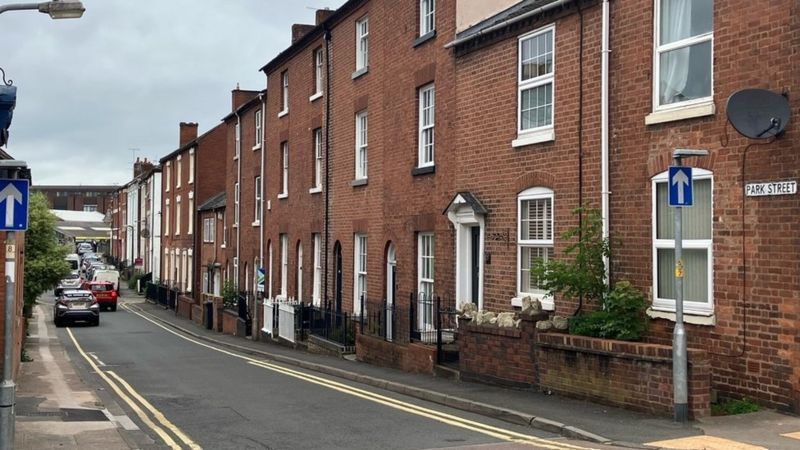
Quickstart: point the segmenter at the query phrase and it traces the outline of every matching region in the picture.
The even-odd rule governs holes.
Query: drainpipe
[[[261,185],[260,200],[260,215],[258,219],[261,226],[259,233],[259,263],[261,267],[265,267],[264,260],[264,230],[266,229],[266,225],[264,221],[265,215],[264,208],[265,164],[266,143],[265,141],[266,127],[266,97],[263,93],[259,93],[259,99],[261,100],[262,110],[261,145],[260,174]],[[256,274],[256,285],[258,285],[257,276]],[[256,267],[256,273],[258,272],[259,267]]]
[[[235,114],[237,122],[238,135],[235,144],[235,151],[238,156],[237,159],[237,179],[238,193],[236,188],[234,194],[234,208],[237,213],[235,218],[236,228],[236,263],[234,267],[234,277],[237,288],[240,288],[239,281],[240,283],[240,273],[239,269],[241,264],[240,257],[240,232],[242,224],[240,223],[241,209],[241,161],[243,156],[241,150],[241,142],[242,132],[241,119],[237,111]],[[238,208],[236,205],[236,198],[237,194],[239,199]]]
[[[609,224],[610,220],[609,213],[610,194],[609,187],[609,69],[609,55],[610,51],[609,42],[610,27],[609,0],[602,0],[602,40],[601,63],[601,200],[602,234],[603,239],[609,239]],[[610,285],[610,266],[608,258],[604,256],[605,276],[606,285]]]
[[[329,253],[330,225],[330,176],[331,172],[330,165],[330,128],[331,90],[331,53],[330,49],[331,45],[331,31],[325,21],[323,24],[323,33],[325,44],[325,54],[326,68],[325,81],[326,85],[324,94],[325,100],[325,165],[324,210],[324,263],[323,292],[325,308],[329,307],[328,302]]]

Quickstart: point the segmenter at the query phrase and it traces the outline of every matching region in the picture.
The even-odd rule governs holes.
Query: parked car
[[[84,321],[88,322],[94,326],[99,326],[99,319],[100,305],[92,292],[85,290],[67,290],[62,292],[56,301],[54,307],[54,322],[57,327],[64,326],[67,322]]]
[[[91,243],[87,242],[82,242],[77,244],[77,254],[81,254],[94,251],[93,245]]]
[[[103,263],[99,261],[95,262],[92,262],[89,267],[86,271],[86,275],[85,279],[88,280],[93,280],[94,274],[97,270],[105,270],[107,266]]]
[[[77,254],[68,254],[65,258],[65,259],[70,265],[70,270],[79,270],[80,264],[80,256]]]
[[[91,292],[94,296],[99,305],[100,310],[107,310],[116,311],[118,297],[117,292],[114,287],[113,283],[106,281],[93,281],[91,282],[85,282],[82,287],[83,290]]]
[[[112,269],[111,266],[106,265],[105,269],[96,269],[93,274],[91,281],[106,281],[110,282],[114,284],[114,288],[119,296],[119,280],[120,276],[119,271]]]
[[[54,294],[57,298],[64,290],[71,290],[80,289],[83,282],[83,280],[81,279],[79,271],[73,270],[69,275],[60,281],[58,285],[54,290]]]

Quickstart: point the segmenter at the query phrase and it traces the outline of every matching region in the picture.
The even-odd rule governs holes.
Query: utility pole
[[[676,149],[673,154],[674,166],[670,167],[668,180],[669,196],[669,206],[674,207],[675,271],[675,290],[676,318],[673,335],[673,362],[674,422],[685,423],[689,419],[688,396],[688,370],[687,339],[683,316],[683,289],[684,267],[682,256],[682,211],[684,206],[692,206],[693,202],[692,176],[690,167],[681,167],[682,157],[695,156],[707,156],[709,151],[703,150]]]

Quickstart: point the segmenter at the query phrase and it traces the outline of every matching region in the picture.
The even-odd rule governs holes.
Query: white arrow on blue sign
[[[668,181],[669,187],[669,206],[676,207],[684,207],[693,205],[693,191],[692,168],[683,166],[671,166],[669,169],[669,177]]]
[[[25,231],[28,227],[28,210],[29,188],[29,181],[24,179],[0,179],[0,204],[4,202],[4,207],[0,207],[0,212],[4,212],[5,216],[0,222],[0,231]]]

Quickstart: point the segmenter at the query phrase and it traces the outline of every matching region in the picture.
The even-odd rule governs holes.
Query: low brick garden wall
[[[191,318],[196,324],[200,326],[204,326],[205,315],[204,314],[203,305],[192,304]]]
[[[222,333],[230,335],[236,335],[238,326],[238,313],[235,311],[223,309],[222,314]]]
[[[610,340],[557,333],[536,333],[534,321],[523,318],[519,329],[512,329],[468,324],[459,330],[460,359],[459,363],[463,379],[473,379],[520,387],[536,387],[571,397],[579,398],[662,416],[671,416],[673,406],[672,365],[672,351],[670,346],[656,344]],[[705,351],[689,348],[689,414],[695,418],[707,416],[710,410],[711,377],[709,356]]]
[[[193,298],[182,295],[180,295],[177,302],[176,309],[177,309],[176,314],[180,317],[188,319],[192,319],[192,307],[195,303]]]
[[[378,366],[396,368],[408,372],[433,375],[436,362],[436,347],[434,346],[411,343],[404,345],[388,342],[382,339],[359,333],[356,337],[356,354],[357,360]]]

